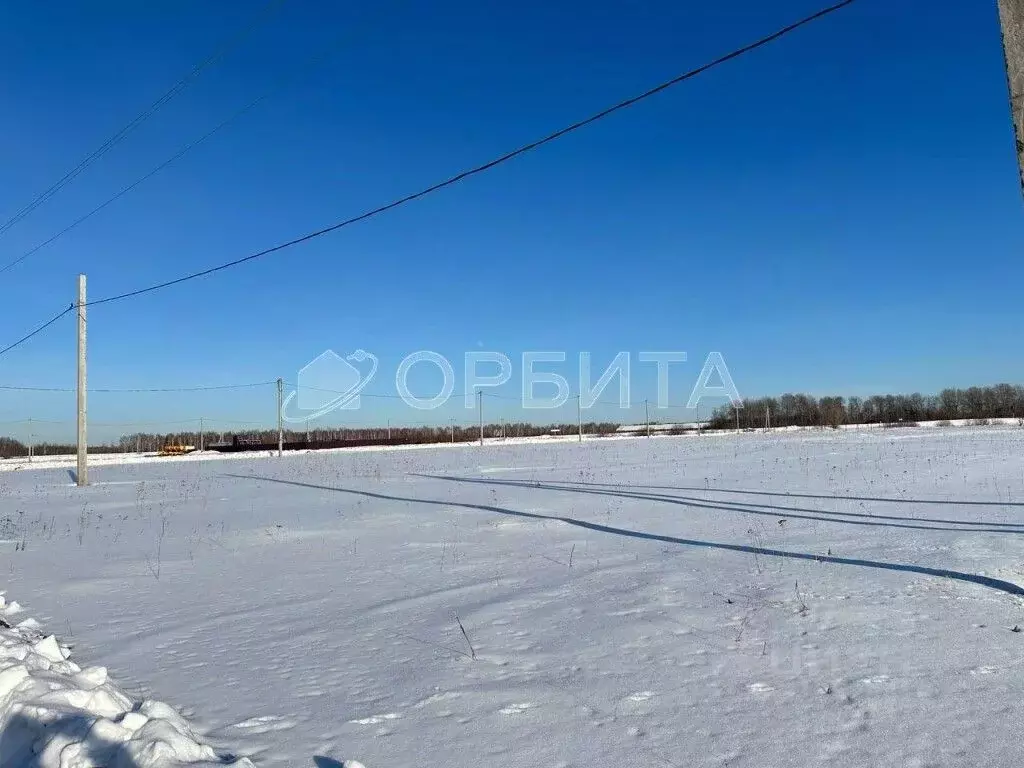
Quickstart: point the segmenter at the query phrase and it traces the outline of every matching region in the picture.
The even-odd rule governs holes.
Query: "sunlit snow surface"
[[[1024,431],[1018,428],[952,428],[670,437],[429,448],[96,466],[88,489],[75,488],[65,467],[0,472],[0,550],[5,561],[1,586],[68,647],[78,665],[102,665],[130,698],[169,701],[218,752],[250,756],[257,765],[328,767],[356,758],[369,768],[517,766],[1008,766],[1018,764],[1024,675],[1024,594]],[[51,763],[13,763],[0,753],[0,764],[49,768]]]

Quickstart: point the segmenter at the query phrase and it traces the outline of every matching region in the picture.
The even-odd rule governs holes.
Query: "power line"
[[[625,100],[535,141],[522,146],[486,163],[462,172],[419,191],[330,226],[247,256],[220,265],[147,287],[87,302],[85,306],[105,304],[138,296],[212,274],[303,243],[401,206],[490,169],[646,99],[730,61],[767,45],[803,27],[852,5],[856,0],[843,0],[787,26],[769,35],[735,50],[697,68],[662,83],[640,94]],[[54,318],[24,338],[0,351],[0,356],[32,337],[57,320]],[[63,313],[71,312],[71,307]]]
[[[52,318],[36,328],[23,337],[0,350],[0,355],[3,355],[12,350],[41,332],[75,309],[75,305],[73,304]]]
[[[448,401],[471,396],[475,397],[480,393],[486,398],[503,401],[524,403],[524,398],[520,396],[516,397],[481,390],[486,385],[478,384],[471,392],[452,393],[446,397]],[[645,406],[645,401],[622,401],[596,400],[588,409],[597,405],[614,407],[624,410]],[[352,398],[405,400],[404,395],[392,394],[357,392]],[[351,390],[345,391],[309,386],[301,386],[303,390],[330,394],[343,395],[351,394]],[[686,405],[667,405],[661,406],[647,400],[654,409],[683,409],[694,410]],[[570,394],[562,406],[567,406],[578,398],[580,394]],[[300,385],[294,382],[284,381],[284,385],[298,389]]]
[[[272,96],[284,89],[289,83],[297,79],[298,74],[285,79],[276,86],[250,102],[204,134],[184,146],[175,154],[130,184],[121,189],[111,197],[49,238],[39,243],[15,259],[0,268],[0,275],[21,263],[74,229],[178,160],[196,147],[204,142]],[[307,60],[301,69],[304,72],[323,62],[337,45],[337,41],[328,48]]]
[[[143,288],[88,302],[86,306],[100,305],[145,294],[218,272],[306,242],[411,202],[486,171],[637,103],[739,57],[765,46],[813,22],[853,4],[856,0],[843,1],[819,11],[754,42],[746,45],[701,66],[662,83],[640,94],[627,99],[579,121],[511,151],[483,164],[457,174],[430,186],[348,219],[247,256],[177,278]]]
[[[356,397],[372,399],[384,399],[402,400],[406,399],[402,395],[396,394],[366,393],[361,391],[353,395],[353,399]],[[345,391],[322,388],[310,386],[300,386],[305,391],[317,392],[340,395],[347,395],[351,393],[351,390]],[[448,399],[462,398],[467,394],[477,395],[475,390],[471,393],[453,393],[448,395]],[[299,389],[300,385],[292,382],[284,381],[283,384],[287,386]]]
[[[276,379],[267,381],[237,384],[158,388],[88,388],[88,393],[126,394],[135,393],[177,393],[238,390],[271,386],[276,385]],[[40,392],[45,393],[72,393],[78,391],[73,388],[6,385],[0,385],[0,391]],[[597,400],[591,404],[627,409],[643,406],[645,401],[628,402],[604,400]],[[403,395],[395,394],[358,392],[358,398],[404,400]],[[490,399],[514,402],[522,402],[524,398],[504,395],[492,392],[482,391],[483,396]],[[309,386],[300,387],[307,391],[341,395],[349,394],[350,391],[345,391]],[[659,410],[681,409],[686,410],[695,410],[689,406],[672,404],[661,405],[651,402],[652,408]],[[449,394],[448,401],[463,398],[468,394],[475,397],[480,390],[481,385],[471,392]],[[284,381],[287,386],[299,389],[300,385],[292,382]],[[566,404],[580,396],[575,394],[569,396]]]
[[[88,388],[88,393],[116,393],[120,394],[133,393],[172,393],[218,391],[237,390],[262,387],[276,384],[276,380],[270,381],[240,384],[165,388]],[[6,385],[0,385],[0,391],[12,391],[70,393],[78,391],[73,388],[39,387]]]
[[[60,393],[68,393],[76,391],[76,390],[69,388],[35,387],[10,386],[0,385],[0,391],[16,391],[37,392]]]
[[[108,422],[100,421],[90,422],[90,426],[97,427],[142,427],[165,426],[179,426],[191,424],[205,425],[208,431],[216,431],[219,426],[242,426],[260,429],[270,429],[266,420],[256,420],[242,421],[206,416],[183,419],[179,419],[115,422]],[[75,420],[52,420],[32,418],[0,421],[0,425],[47,425],[62,426],[75,424]],[[67,390],[50,390],[44,391],[69,391]]]
[[[174,388],[140,388],[124,389],[110,388],[90,389],[89,392],[96,393],[163,393],[186,392],[223,391],[257,388],[267,386],[276,385],[276,380],[241,384],[184,387]]]
[[[450,400],[470,396],[476,397],[479,393],[488,398],[510,401],[522,401],[521,397],[504,396],[491,392],[481,391],[485,384],[477,384],[470,392],[453,392],[446,397]],[[350,394],[351,390],[345,391],[302,385],[284,380],[285,385],[296,389],[300,388],[307,391],[341,395]],[[398,394],[368,393],[360,391],[352,396],[373,399],[387,399],[406,400],[405,396]]]
[[[8,425],[13,424],[46,424],[59,425],[74,423],[70,421],[59,421],[40,419],[19,419],[21,420],[2,421],[0,424]]]
[[[254,20],[204,60],[197,64],[165,93],[46,190],[40,194],[0,226],[1,235],[20,222],[57,193],[84,171],[89,166],[126,138],[128,134],[149,118],[185,89],[207,69],[215,64],[240,43],[266,20],[285,0],[271,0],[263,7]]]
[[[263,429],[266,422],[258,421],[237,421],[207,417],[198,417],[190,419],[158,421],[110,422],[90,422],[90,426],[103,427],[161,426],[176,426],[186,424],[196,424],[203,423],[211,428],[221,425],[234,425],[253,426]],[[24,424],[29,425],[43,424],[52,425],[64,425],[75,424],[75,420],[18,419],[20,420],[0,421],[0,425]],[[269,425],[266,429],[270,429]]]
[[[91,422],[89,426],[102,427],[129,427],[152,426],[180,426],[186,424],[196,424],[200,423],[204,420],[199,418],[179,420],[159,421],[123,422]]]

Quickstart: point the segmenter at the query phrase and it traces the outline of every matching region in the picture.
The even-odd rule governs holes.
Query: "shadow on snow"
[[[631,486],[619,485],[602,486],[598,484],[563,481],[551,481],[480,479],[449,476],[417,475],[424,478],[471,484],[490,485],[554,491],[669,503],[689,507],[767,516],[777,518],[781,515],[793,519],[802,519],[839,524],[924,530],[1024,534],[1024,523],[965,521],[937,518],[924,518],[849,512],[839,512],[801,507],[793,507],[726,500],[722,500],[627,490]]]
[[[626,488],[638,490],[662,490],[717,493],[724,494],[828,500],[842,500],[900,504],[931,505],[980,506],[991,507],[1024,507],[1024,502],[1011,502],[980,500],[927,499],[839,495],[835,494],[815,494],[757,490],[703,487],[600,483],[563,480],[557,480],[560,484],[612,488]]]
[[[1016,596],[1024,596],[1024,587],[1007,581],[986,576],[950,570],[907,564],[795,552],[769,548],[690,539],[631,530],[557,515],[548,515],[511,509],[493,505],[462,502],[449,499],[430,499],[386,494],[262,476],[228,474],[229,477],[353,495],[382,500],[451,508],[461,508],[535,520],[560,522],[586,530],[637,539],[701,548],[838,565],[912,573],[974,584]],[[441,476],[423,476],[446,481],[489,485],[489,481]],[[652,499],[656,501],[666,501],[667,497]],[[677,502],[693,507],[692,502]],[[553,487],[556,491],[567,489]],[[530,483],[527,487],[539,487]]]
[[[68,757],[63,751],[72,744],[80,745],[79,758],[93,765],[109,768],[141,768],[130,754],[124,743],[107,739],[96,733],[94,726],[98,718],[87,713],[63,715],[53,719],[31,715],[33,708],[12,713],[0,735],[0,768],[47,768]],[[221,755],[216,764],[231,765],[237,761],[234,755]],[[51,745],[50,750],[37,751],[40,739]],[[327,768],[332,764],[324,762],[323,767]]]

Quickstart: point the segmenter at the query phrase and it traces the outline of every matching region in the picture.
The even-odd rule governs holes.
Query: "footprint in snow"
[[[867,684],[879,684],[889,682],[890,679],[888,675],[880,675],[864,678],[860,682]]]
[[[236,724],[233,727],[246,730],[251,733],[258,734],[287,730],[295,727],[296,723],[285,718],[276,716],[261,716],[248,719]]]
[[[632,702],[644,702],[649,700],[655,696],[655,693],[651,691],[641,691],[628,695],[628,700]]]
[[[518,703],[507,706],[499,710],[499,713],[505,715],[514,715],[521,714],[534,707],[534,704],[529,702],[525,702],[523,703]]]
[[[349,723],[361,725],[375,725],[394,720],[400,719],[401,715],[397,713],[386,713],[372,716],[365,718],[350,720]]]
[[[460,698],[461,694],[457,692],[439,692],[425,698],[415,703],[412,707],[419,709],[434,704],[438,704]]]

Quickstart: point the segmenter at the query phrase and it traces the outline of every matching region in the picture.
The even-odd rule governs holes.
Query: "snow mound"
[[[11,618],[21,610],[16,603],[7,604],[0,596],[0,764],[5,768],[176,768],[183,766],[213,766],[234,765],[240,768],[253,768],[250,760],[221,757],[210,747],[200,743],[186,721],[168,705],[154,701],[134,702],[108,680],[105,667],[82,668],[70,660],[70,649],[51,635],[40,633],[38,621],[27,619],[15,625]]]

